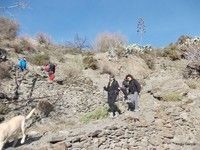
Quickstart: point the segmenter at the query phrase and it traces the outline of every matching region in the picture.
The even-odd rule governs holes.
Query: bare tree
[[[77,34],[76,34],[73,41],[72,42],[68,41],[67,40],[66,46],[72,48],[79,49],[77,50],[81,51],[85,48],[89,48],[90,47],[88,43],[87,42],[87,38],[85,37],[81,37]]]
[[[146,31],[145,23],[143,18],[139,18],[137,24],[137,33],[139,34],[140,38],[140,44],[142,44],[144,35]]]

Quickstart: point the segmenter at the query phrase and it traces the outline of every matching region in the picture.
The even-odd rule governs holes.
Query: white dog
[[[25,141],[25,136],[26,138],[25,131],[25,120],[29,119],[32,115],[35,110],[35,108],[26,116],[20,116],[22,115],[14,117],[8,121],[1,124],[0,125],[0,150],[2,150],[4,145],[11,136],[14,136],[21,128],[22,134],[23,136],[21,140],[21,144],[23,144]],[[17,139],[14,143],[15,146],[17,141]]]

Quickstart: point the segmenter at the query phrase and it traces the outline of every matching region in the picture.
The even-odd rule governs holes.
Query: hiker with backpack
[[[27,62],[25,57],[24,57],[20,59],[19,58],[18,66],[20,71],[22,72],[26,70],[27,70]]]
[[[52,81],[53,81],[55,77],[54,73],[55,75],[55,71],[56,65],[50,62],[45,66],[44,70],[47,72],[48,72],[49,80]]]
[[[120,110],[115,103],[118,95],[119,93],[119,85],[117,81],[115,79],[114,75],[110,75],[108,85],[104,87],[104,90],[107,91],[108,95],[108,104],[110,109],[112,113],[112,117],[115,117],[116,116],[116,112],[119,112],[117,113],[121,114],[121,111]]]
[[[128,110],[134,111],[135,112],[139,111],[139,107],[138,103],[139,99],[139,95],[141,90],[141,86],[139,82],[135,79],[134,79],[132,75],[129,74],[125,77],[126,81],[127,79],[129,83],[128,88],[128,99],[129,101],[128,106]]]

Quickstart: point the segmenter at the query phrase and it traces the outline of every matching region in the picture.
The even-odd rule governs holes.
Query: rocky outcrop
[[[189,88],[187,84],[185,84],[183,80],[179,79],[180,80],[167,79],[160,82],[161,81],[156,82],[152,85],[152,89],[148,91],[154,96],[154,97],[160,100],[163,100],[166,96],[171,95],[173,96],[173,93],[175,97],[177,95],[182,96],[187,95],[187,94],[189,90]]]
[[[184,72],[184,77],[189,78],[199,78],[200,76],[200,65],[199,61],[194,61],[190,63],[189,63],[186,68]]]

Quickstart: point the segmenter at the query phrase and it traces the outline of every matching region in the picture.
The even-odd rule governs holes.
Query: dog
[[[13,117],[13,118],[6,122],[4,122],[1,124],[0,125],[0,150],[2,150],[4,145],[8,140],[11,136],[13,136],[18,133],[19,130],[21,130],[22,134],[21,144],[23,144],[25,141],[25,136],[26,138],[25,131],[25,121],[31,117],[36,109],[35,107],[27,116],[21,116],[23,115]],[[15,140],[13,146],[15,146],[17,142],[17,140]]]

